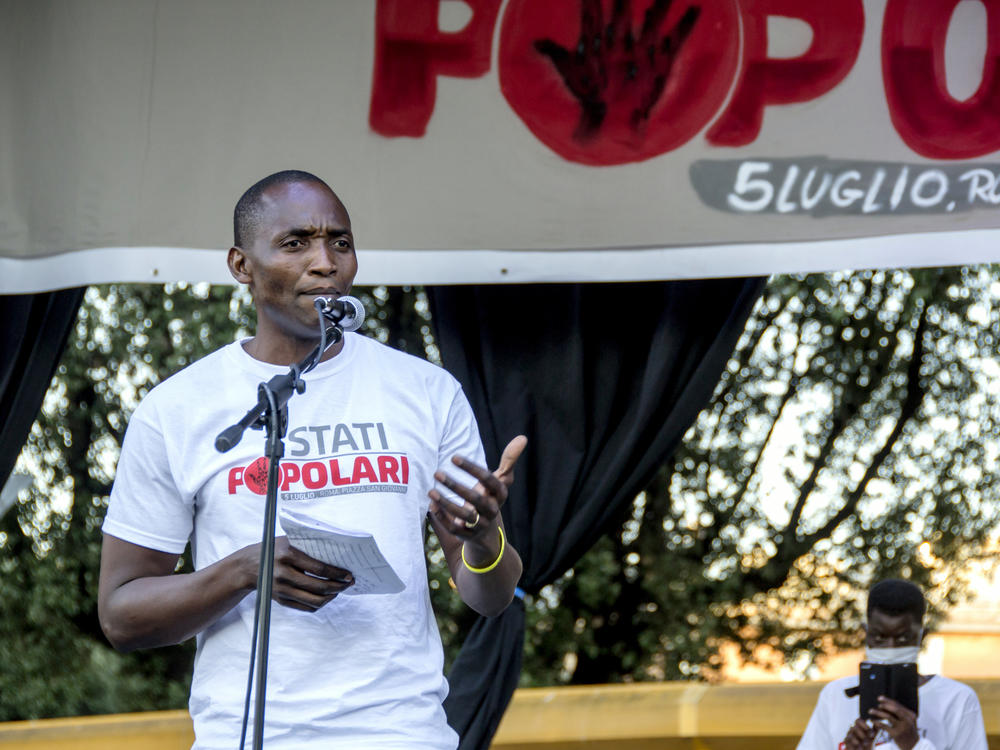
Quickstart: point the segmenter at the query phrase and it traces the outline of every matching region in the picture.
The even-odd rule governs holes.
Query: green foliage
[[[524,683],[587,683],[718,676],[723,642],[738,644],[744,659],[779,653],[788,663],[807,664],[819,654],[858,643],[864,593],[871,581],[892,575],[906,576],[926,587],[935,617],[963,595],[970,562],[984,556],[984,546],[1000,520],[992,491],[996,484],[998,448],[992,438],[1000,421],[994,353],[1000,337],[1000,284],[996,267],[774,277],[759,303],[713,397],[675,455],[640,496],[616,533],[602,540],[566,577],[544,592],[531,606]]]
[[[993,267],[876,272],[772,278],[718,387],[679,450],[629,509],[616,532],[605,537],[565,577],[529,601],[523,684],[587,683],[715,676],[721,643],[735,642],[749,658],[764,645],[794,661],[853,643],[860,618],[858,593],[874,578],[899,572],[927,586],[936,613],[962,596],[965,571],[999,521],[990,494],[996,479],[998,404],[988,380],[1000,373],[993,356],[1000,337],[1000,276]],[[36,481],[0,523],[0,720],[179,707],[186,703],[193,645],[121,655],[108,648],[96,620],[96,595],[101,523],[127,418],[144,393],[164,377],[253,328],[246,294],[228,287],[111,285],[90,289],[44,406],[17,466]],[[437,361],[425,296],[417,289],[381,288],[354,290],[369,310],[366,333],[405,351]],[[449,664],[474,618],[450,587],[443,555],[431,534],[428,545],[431,591]]]
[[[181,646],[121,655],[109,647],[97,622],[96,599],[102,524],[120,447],[129,416],[145,393],[166,377],[235,338],[250,335],[254,323],[247,292],[230,287],[178,284],[165,286],[113,285],[89,288],[55,377],[15,470],[32,475],[35,484],[0,521],[0,699],[0,720],[174,708],[186,706],[193,654],[193,640]],[[425,297],[411,288],[355,289],[371,314],[365,332],[402,350],[434,358]]]
[[[96,600],[100,545],[100,530],[118,451],[128,418],[141,396],[164,377],[214,349],[220,336],[230,340],[250,323],[232,288],[123,286],[89,288],[61,362],[16,469],[32,474],[35,486],[0,521],[0,660],[0,720],[177,707],[185,704],[192,652],[191,645],[125,655],[117,654],[106,644],[97,621]]]

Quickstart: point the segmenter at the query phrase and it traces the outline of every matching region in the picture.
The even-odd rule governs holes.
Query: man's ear
[[[237,246],[234,246],[229,249],[227,257],[227,264],[230,272],[234,279],[240,283],[249,285],[252,281],[252,276],[249,259],[243,249]]]

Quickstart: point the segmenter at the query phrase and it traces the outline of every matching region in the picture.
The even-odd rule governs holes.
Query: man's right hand
[[[179,555],[146,548],[105,534],[103,539],[98,604],[101,625],[110,642],[120,651],[176,644],[194,636],[218,620],[256,588],[261,544],[249,545],[194,573],[175,573]],[[349,572],[323,563],[290,546],[285,536],[276,538],[273,598],[283,605],[306,611],[315,611],[328,603],[355,581]]]
[[[334,599],[339,594],[355,583],[351,572],[322,562],[291,546],[285,536],[276,537],[272,599],[282,605],[304,611],[316,611]],[[259,558],[259,544],[252,547],[256,554],[255,561]]]
[[[858,718],[850,729],[844,741],[845,750],[872,750],[875,738],[875,731],[862,719]]]

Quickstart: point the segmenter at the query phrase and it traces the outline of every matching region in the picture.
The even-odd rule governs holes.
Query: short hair
[[[886,614],[893,615],[909,614],[913,615],[917,622],[922,622],[926,609],[926,601],[923,593],[917,585],[909,581],[901,579],[885,579],[872,586],[869,592],[867,603],[867,615],[869,619],[873,610],[878,610]]]
[[[244,248],[244,242],[250,240],[260,227],[261,217],[261,199],[265,191],[274,186],[301,183],[316,183],[332,191],[327,183],[311,173],[299,170],[283,170],[267,176],[257,182],[245,191],[236,204],[234,211],[234,246]]]

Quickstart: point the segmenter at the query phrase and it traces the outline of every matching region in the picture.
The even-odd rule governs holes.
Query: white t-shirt
[[[920,713],[916,723],[921,739],[913,750],[988,750],[981,708],[975,692],[965,684],[940,676],[933,676],[918,689]],[[824,686],[805,732],[796,750],[843,750],[845,737],[859,715],[859,696],[846,697],[845,689],[858,687],[857,675],[836,680]],[[898,750],[898,746],[883,731],[876,738],[874,747],[880,750]]]
[[[447,692],[441,643],[429,601],[423,533],[434,471],[440,468],[470,483],[448,460],[456,453],[485,464],[476,422],[460,385],[445,370],[350,332],[340,353],[305,375],[306,392],[291,399],[279,504],[342,528],[370,532],[406,587],[402,593],[390,595],[341,595],[313,614],[273,604],[263,746],[274,749],[308,747],[452,750],[458,738],[447,724],[441,703]],[[152,390],[134,413],[127,431],[103,531],[120,539],[165,552],[180,553],[191,540],[195,569],[201,569],[243,547],[260,541],[266,488],[263,432],[248,430],[239,445],[226,454],[214,450],[215,435],[242,416],[256,397],[257,384],[289,369],[253,360],[237,342],[187,367]],[[231,749],[238,746],[256,596],[251,595],[199,635],[189,707],[195,725],[197,750]]]

